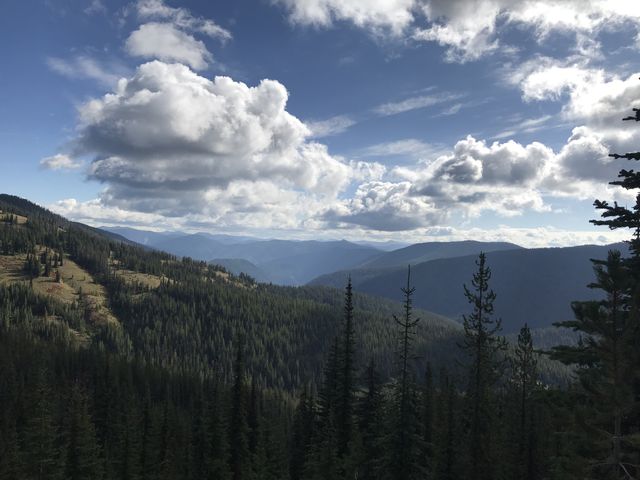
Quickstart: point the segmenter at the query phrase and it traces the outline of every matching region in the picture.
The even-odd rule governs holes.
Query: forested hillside
[[[220,267],[185,258],[180,260],[168,254],[149,250],[122,242],[120,237],[104,237],[100,231],[67,221],[21,199],[1,195],[0,208],[9,215],[19,215],[27,220],[22,225],[6,221],[0,225],[0,249],[5,287],[54,295],[53,301],[63,299],[62,306],[79,319],[75,320],[55,319],[59,329],[109,351],[143,359],[176,372],[206,375],[218,371],[226,381],[230,378],[234,338],[242,334],[247,342],[247,366],[260,385],[289,389],[318,379],[329,344],[322,341],[335,335],[340,324],[342,295],[339,290],[322,287],[291,288],[260,284],[246,276],[235,277]],[[392,328],[391,314],[399,309],[393,302],[356,295],[357,328],[364,338],[362,346],[381,366],[386,376],[391,370],[394,345],[389,333]],[[438,364],[450,362],[448,351],[455,343],[460,331],[456,324],[443,317],[421,312],[425,320],[418,347],[424,354],[424,361],[431,360]],[[7,294],[5,303],[8,309],[17,295]],[[100,315],[108,317],[110,321],[102,321]]]

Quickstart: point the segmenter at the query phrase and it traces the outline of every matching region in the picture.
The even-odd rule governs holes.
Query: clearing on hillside
[[[103,286],[95,282],[92,276],[85,270],[65,255],[63,266],[52,267],[49,277],[42,276],[34,277],[32,282],[33,288],[37,293],[51,296],[65,303],[82,302],[85,306],[89,316],[89,321],[94,324],[109,323],[119,323],[108,307],[106,291]],[[29,284],[29,277],[24,270],[24,265],[27,259],[26,253],[10,256],[0,255],[0,283],[22,283]],[[56,270],[60,273],[60,282],[56,282]],[[39,248],[38,255],[45,249]]]

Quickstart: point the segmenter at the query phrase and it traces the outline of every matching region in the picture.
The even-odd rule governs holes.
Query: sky
[[[640,104],[640,2],[625,0],[227,0],[216,1],[134,0],[5,0],[0,23],[0,192],[22,196],[69,218],[93,225],[128,226],[142,229],[241,234],[275,238],[368,240],[414,242],[460,240],[510,241],[530,247],[607,243],[627,238],[628,234],[588,224],[595,217],[594,198],[632,204],[630,195],[608,184],[629,161],[611,159],[607,153],[639,150],[640,126],[620,120]]]

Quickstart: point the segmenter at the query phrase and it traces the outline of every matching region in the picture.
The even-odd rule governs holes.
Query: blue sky
[[[594,198],[632,201],[607,184],[625,164],[608,158],[607,152],[638,150],[640,129],[619,120],[634,106],[640,106],[640,3],[614,0],[388,0],[160,1],[53,0],[28,2],[8,0],[0,18],[0,127],[1,191],[26,197],[70,218],[96,225],[127,225],[142,228],[239,233],[284,238],[334,238],[417,241],[460,239],[508,240],[528,246],[562,245],[609,242],[627,235],[589,226]]]

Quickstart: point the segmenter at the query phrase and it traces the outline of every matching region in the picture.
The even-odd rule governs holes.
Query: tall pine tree
[[[462,347],[469,357],[468,374],[468,381],[466,393],[469,455],[467,467],[467,477],[479,480],[491,480],[495,477],[496,455],[494,448],[494,440],[496,413],[496,405],[493,387],[499,379],[502,360],[501,355],[506,349],[506,340],[498,335],[501,330],[501,320],[493,317],[496,294],[490,288],[491,269],[486,265],[486,255],[482,252],[476,262],[477,270],[473,276],[471,289],[464,285],[465,296],[473,308],[472,313],[464,316],[464,339]]]
[[[415,292],[415,288],[411,286],[411,271],[409,266],[407,276],[407,285],[401,289],[405,297],[403,306],[404,314],[400,317],[394,316],[394,320],[398,327],[397,374],[393,388],[393,396],[390,415],[391,422],[388,440],[388,449],[386,465],[386,473],[389,478],[396,480],[410,480],[424,477],[420,455],[422,448],[422,439],[420,435],[420,427],[417,413],[418,407],[417,389],[415,383],[413,365],[414,356],[413,351],[413,344],[416,334],[415,329],[421,319],[413,317],[412,297]]]

